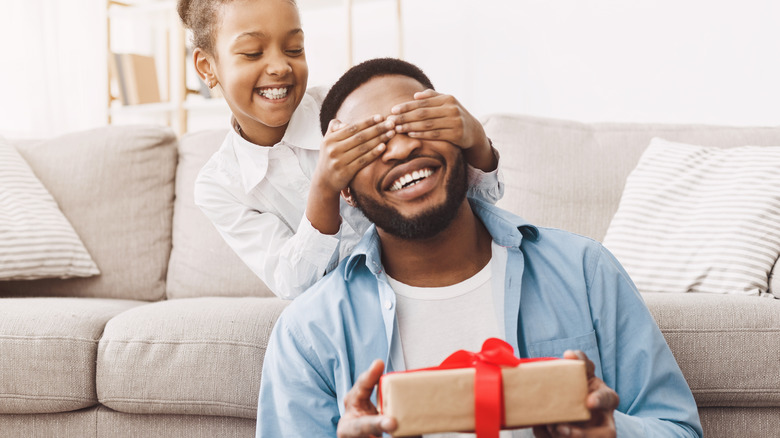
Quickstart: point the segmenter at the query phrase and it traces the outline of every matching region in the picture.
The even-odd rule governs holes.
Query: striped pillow
[[[614,253],[642,292],[695,292],[763,295],[767,293],[769,274],[780,255],[780,147],[748,146],[724,149],[675,143],[654,138],[627,180],[618,209],[604,238],[604,245]]]
[[[88,277],[99,274],[99,270],[70,224],[58,207],[53,198],[15,148],[0,137],[0,280],[20,280],[46,278]]]

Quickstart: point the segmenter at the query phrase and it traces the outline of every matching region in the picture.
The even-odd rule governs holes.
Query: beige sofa
[[[192,185],[198,169],[223,140],[223,131],[208,131],[186,135],[179,142],[168,128],[114,126],[41,141],[15,142],[23,156],[56,199],[102,271],[100,276],[82,279],[0,282],[0,436],[62,437],[180,436],[184,437],[253,436],[262,363],[268,335],[285,303],[275,298],[230,251],[192,201]],[[625,178],[652,137],[725,147],[745,144],[780,145],[780,128],[760,128],[608,124],[592,125],[520,116],[496,115],[485,118],[486,130],[500,150],[508,190],[500,204],[538,224],[557,226],[601,240],[618,203]],[[708,437],[776,436],[780,427],[780,300],[734,296],[683,294],[658,294],[645,296],[694,392]]]

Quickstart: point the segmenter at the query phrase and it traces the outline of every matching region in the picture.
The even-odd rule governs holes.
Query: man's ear
[[[340,191],[341,195],[348,204],[353,207],[357,207],[354,199],[351,193],[351,191],[349,187],[344,188]]]
[[[218,83],[218,79],[216,76],[216,65],[213,57],[200,48],[195,48],[193,51],[193,60],[196,72],[207,85],[212,88]]]

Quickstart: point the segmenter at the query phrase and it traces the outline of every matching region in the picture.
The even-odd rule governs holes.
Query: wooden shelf
[[[206,111],[221,110],[229,109],[228,105],[223,98],[211,98],[207,99],[203,98],[189,98],[182,104],[186,110],[202,110]]]
[[[150,113],[164,113],[174,111],[176,110],[176,104],[172,102],[161,102],[157,103],[153,103],[130,105],[122,105],[112,104],[108,112],[112,115]]]
[[[161,91],[160,96],[163,102],[132,105],[120,105],[116,90],[111,87],[112,78],[109,67],[109,96],[107,106],[108,123],[118,122],[120,118],[127,116],[146,116],[153,117],[170,126],[180,135],[188,131],[187,112],[191,109],[190,105],[185,105],[189,94],[186,83],[186,41],[185,32],[176,10],[176,1],[172,0],[106,0],[107,52],[110,59],[114,50],[111,31],[113,22],[124,21],[125,26],[137,31],[135,26],[129,26],[127,22],[136,22],[150,28],[151,35],[140,35],[152,41],[156,51],[154,57]]]

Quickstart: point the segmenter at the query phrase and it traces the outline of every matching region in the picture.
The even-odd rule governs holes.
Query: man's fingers
[[[535,426],[537,427],[533,427],[533,433],[535,438],[552,438],[552,436],[548,430],[548,426]]]
[[[369,368],[358,376],[357,380],[345,397],[345,406],[351,403],[356,404],[360,404],[367,401],[370,403],[370,398],[374,388],[376,385],[384,370],[384,364],[382,360],[377,359],[372,362]]]
[[[397,427],[397,423],[394,418],[378,415],[373,415],[369,416],[364,416],[356,418],[342,418],[338,425],[337,434],[338,438],[352,438],[374,436],[382,436],[384,432],[392,433]]]
[[[587,378],[589,379],[595,376],[595,366],[593,362],[589,359],[585,353],[579,350],[565,350],[563,357],[566,359],[583,360],[586,365]]]
[[[599,388],[589,394],[586,400],[586,407],[591,410],[596,410],[613,411],[619,406],[619,397],[615,391],[602,382]]]

